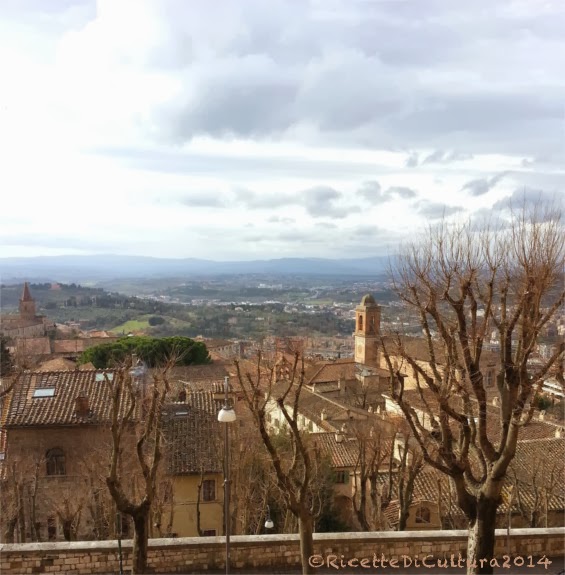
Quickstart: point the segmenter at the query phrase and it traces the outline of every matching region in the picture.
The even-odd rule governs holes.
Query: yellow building
[[[223,402],[211,391],[194,391],[187,393],[185,401],[168,405],[165,426],[167,473],[172,483],[173,512],[171,533],[178,537],[207,536],[220,535],[224,533],[223,488],[223,468],[221,424],[216,419]]]

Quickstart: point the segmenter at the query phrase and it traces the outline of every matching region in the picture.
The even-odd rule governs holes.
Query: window
[[[216,500],[216,481],[212,479],[204,480],[202,486],[202,497],[203,501],[208,502]]]
[[[485,386],[487,387],[491,387],[494,385],[494,381],[493,372],[491,371],[489,371],[485,373]]]
[[[46,471],[48,476],[62,475],[66,475],[65,455],[62,449],[58,448],[53,448],[48,451],[46,455]]]
[[[431,516],[430,511],[428,507],[419,507],[416,512],[415,521],[418,524],[429,524],[431,520]]]
[[[363,329],[363,317],[361,314],[358,319],[358,331],[362,331]]]
[[[349,482],[349,472],[342,470],[336,472],[336,483],[341,484],[348,484]]]
[[[202,536],[216,536],[216,529],[208,529],[202,531]]]
[[[33,394],[33,398],[42,398],[53,397],[55,393],[55,388],[36,388]]]

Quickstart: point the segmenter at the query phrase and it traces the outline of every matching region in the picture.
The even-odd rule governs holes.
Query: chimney
[[[80,395],[76,397],[75,404],[75,412],[78,417],[88,417],[90,414],[89,401],[87,395]]]
[[[345,381],[344,381],[341,376],[338,380],[338,386],[339,396],[341,397],[345,395],[346,388]]]
[[[323,408],[321,412],[321,420],[324,421],[327,419],[327,412],[325,408]]]
[[[564,430],[562,427],[557,427],[555,431],[555,438],[561,438]]]
[[[494,396],[492,400],[492,405],[495,406],[499,406],[499,398],[498,396]]]

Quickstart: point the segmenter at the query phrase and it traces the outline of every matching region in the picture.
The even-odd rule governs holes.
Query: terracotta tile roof
[[[78,368],[77,364],[73,361],[63,358],[57,357],[42,362],[34,371],[60,371],[73,370]]]
[[[423,389],[422,394],[417,390],[404,390],[404,396],[408,403],[414,408],[421,411],[426,414],[430,412],[436,415],[439,413],[439,407],[435,395],[428,389]],[[535,439],[551,438],[555,436],[556,425],[550,422],[540,421],[534,416],[531,422],[521,427],[519,431],[519,441]],[[500,416],[500,408],[489,403],[487,406],[487,435],[492,442],[496,442],[500,437],[501,433]],[[460,410],[462,401],[458,395],[450,399],[450,404]],[[473,402],[473,411],[478,417],[478,410],[476,402]],[[384,395],[388,397],[394,402],[389,395]],[[452,425],[456,426],[455,421]]]
[[[565,469],[565,437],[561,438],[529,440],[518,442],[515,457],[510,466],[509,477],[506,483],[505,491],[507,491],[510,484],[516,481],[521,502],[531,508],[536,505],[535,498],[545,489],[549,495],[548,510],[565,510],[565,484],[563,480]],[[503,511],[507,509],[507,505],[503,504]]]
[[[221,408],[222,402],[214,399],[212,392],[193,392],[187,396],[187,402],[170,404],[165,408],[166,414],[164,421],[164,433],[166,445],[166,460],[167,472],[174,475],[209,473],[222,473],[223,466],[221,425],[217,420],[217,414]]]
[[[548,511],[565,511],[565,484],[562,479],[565,465],[565,438],[554,438],[518,442],[515,458],[511,464],[502,492],[508,497],[511,486],[514,482],[514,471],[516,472],[518,488],[522,503],[531,509],[536,505],[535,499],[545,487],[548,492]],[[457,504],[455,495],[446,476],[426,466],[416,477],[414,491],[414,502],[429,501],[436,503],[439,498],[440,485],[442,506],[446,505],[450,507],[448,511],[452,517],[463,517],[462,512]],[[390,501],[390,509],[385,514],[393,526],[398,523],[398,502]],[[386,486],[388,482],[388,473],[382,473],[378,479],[380,484]],[[499,514],[507,513],[508,509],[507,503],[503,502],[498,509]],[[519,512],[515,499],[513,505],[513,513]],[[395,472],[394,482],[398,478]]]
[[[401,336],[401,343],[403,348],[409,356],[417,360],[426,362],[430,360],[430,357],[427,343],[425,339],[419,337]],[[499,362],[499,356],[497,353],[484,349],[481,358],[481,365],[497,365]],[[398,352],[399,348],[396,341],[389,337],[384,337],[385,345],[392,355]],[[438,364],[444,363],[444,352],[440,342],[436,342],[436,346],[434,350]]]
[[[110,421],[111,409],[111,397],[110,388],[104,377],[105,372],[110,378],[114,376],[114,371],[86,371],[75,370],[71,371],[39,372],[25,372],[13,388],[11,402],[6,418],[6,427],[26,426],[81,425],[95,425]],[[76,415],[76,398],[81,395],[87,397],[90,411],[89,415],[81,416]],[[129,403],[127,395],[122,402],[124,413]]]
[[[313,366],[307,371],[305,379],[306,383],[310,384],[314,383],[331,382],[336,382],[340,379],[354,379],[356,371],[356,362],[352,359],[343,359],[345,360],[340,360],[325,362]]]
[[[219,348],[232,346],[236,345],[236,342],[228,340],[218,339],[211,339],[207,340],[203,340],[206,346],[209,351]]]
[[[443,513],[449,513],[452,518],[463,518],[463,513],[457,504],[454,494],[450,496],[450,488],[449,479],[444,475],[428,467],[423,469],[415,478],[412,505],[416,505],[425,502],[430,502],[436,505],[439,499],[439,489],[441,488],[442,497],[441,497]],[[387,520],[390,528],[394,528],[398,525],[399,519],[400,505],[398,499],[392,499],[384,509],[383,513]],[[378,477],[378,481],[385,493],[388,488],[389,480],[389,473],[381,473]],[[398,493],[396,485],[399,477],[398,472],[393,472],[393,495]]]
[[[326,432],[322,433],[312,433],[310,436],[315,447],[319,449],[322,454],[330,457],[332,467],[339,468],[354,468],[357,464],[359,456],[359,442],[354,438],[346,438],[340,443],[336,442],[335,432]]]
[[[360,450],[363,446],[363,443],[359,441],[357,437],[345,437],[341,443],[337,442],[335,432],[325,432],[323,433],[312,433],[310,437],[323,454],[328,455],[331,459],[332,467],[341,468],[354,468],[358,466]],[[388,457],[393,446],[393,441],[383,437],[383,441],[381,445],[382,449],[380,456],[381,461],[388,461]],[[375,453],[372,449],[378,449],[377,444],[372,444],[369,438],[365,445],[367,454],[369,458]]]
[[[171,380],[175,379],[176,380],[188,382],[196,382],[202,380],[219,380],[228,375],[229,375],[225,365],[214,363],[209,364],[182,366],[173,367],[169,372],[169,376]]]
[[[67,339],[53,340],[53,353],[70,354],[79,354],[87,349],[98,345],[111,343],[118,340],[118,337],[87,337],[89,338],[71,339]]]

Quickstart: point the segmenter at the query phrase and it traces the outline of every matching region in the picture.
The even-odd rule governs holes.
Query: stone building
[[[28,282],[24,282],[22,293],[19,303],[19,314],[2,315],[0,319],[0,335],[10,339],[45,337],[55,326],[44,316],[38,315],[36,311],[36,304],[31,294]]]
[[[3,541],[49,541],[83,539],[106,539],[116,537],[116,520],[115,507],[105,482],[112,446],[111,430],[113,370],[73,370],[26,373],[16,379],[11,390],[0,399],[0,492],[1,500],[0,532]],[[164,437],[163,454],[150,532],[152,537],[171,536],[188,536],[221,534],[223,530],[222,462],[219,424],[216,418],[224,397],[214,389],[193,392],[187,389],[180,401],[168,402],[163,406]],[[142,401],[135,404],[131,433],[123,435],[122,464],[127,473],[126,491],[143,493],[143,486],[135,453],[135,423],[143,420]],[[132,400],[125,389],[120,399],[120,413],[126,413]],[[141,395],[146,383],[159,375],[152,373],[134,383]],[[124,538],[132,534],[129,520],[125,516],[120,524]]]

